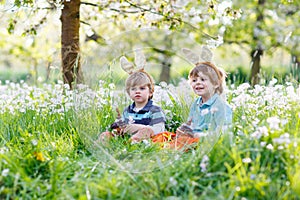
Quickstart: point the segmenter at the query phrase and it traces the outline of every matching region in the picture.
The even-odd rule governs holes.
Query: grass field
[[[248,83],[228,87],[227,98],[234,111],[233,125],[227,132],[211,134],[202,140],[196,148],[187,152],[164,150],[148,141],[137,144],[129,144],[127,138],[115,138],[107,148],[94,142],[98,133],[105,130],[116,118],[115,108],[118,107],[122,110],[129,102],[128,98],[115,88],[113,84],[101,80],[96,90],[83,85],[73,91],[66,90],[64,85],[60,83],[55,85],[45,84],[38,86],[29,85],[24,82],[18,83],[7,82],[0,84],[0,199],[245,199],[300,199],[300,165],[299,161],[300,151],[300,85],[288,82],[282,85],[273,78],[268,85],[251,87]],[[193,97],[185,81],[181,81],[177,86],[169,85],[157,86],[153,100],[165,110],[167,117],[167,129],[173,131],[186,120],[188,109]]]

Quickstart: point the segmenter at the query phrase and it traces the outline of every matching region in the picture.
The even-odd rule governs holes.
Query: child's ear
[[[152,99],[153,95],[153,93],[150,87],[149,90],[149,99]]]

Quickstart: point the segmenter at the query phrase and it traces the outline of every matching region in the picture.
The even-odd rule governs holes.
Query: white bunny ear
[[[199,56],[193,52],[189,49],[185,48],[183,48],[182,51],[184,55],[185,55],[188,60],[194,64],[198,63],[200,60]]]
[[[120,63],[123,70],[129,74],[133,73],[134,69],[134,67],[133,63],[129,62],[125,56],[122,56],[120,59]]]
[[[135,63],[138,71],[139,70],[143,70],[146,64],[146,60],[145,56],[142,51],[143,50],[137,49],[139,50],[135,50]]]
[[[200,54],[200,59],[207,62],[211,62],[212,60],[213,54],[207,46],[203,46]]]

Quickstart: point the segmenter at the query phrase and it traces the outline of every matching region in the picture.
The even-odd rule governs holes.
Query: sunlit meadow
[[[233,127],[211,140],[202,143],[196,148],[187,152],[165,151],[148,141],[137,144],[129,144],[125,138],[117,138],[110,142],[109,149],[95,143],[98,133],[106,130],[116,117],[115,107],[121,110],[130,102],[124,92],[116,90],[114,85],[101,80],[96,90],[80,84],[76,90],[71,91],[61,83],[54,85],[31,86],[24,82],[19,83],[5,82],[0,85],[0,199],[246,199],[300,199],[300,136],[300,86],[292,83],[279,84],[274,78],[268,85],[252,87],[246,83],[236,86],[228,86],[227,99],[234,111]],[[173,131],[187,118],[189,106],[194,98],[185,79],[176,86],[162,83],[156,87],[153,101],[163,107],[167,117],[167,129]]]

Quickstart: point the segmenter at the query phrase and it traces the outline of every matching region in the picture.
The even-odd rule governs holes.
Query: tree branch
[[[181,18],[167,16],[160,12],[154,11],[150,8],[146,8],[137,5],[128,0],[125,0],[125,2],[126,2],[132,7],[139,9],[139,11],[133,11],[123,10],[112,8],[108,8],[109,10],[121,13],[135,14],[141,12],[147,12],[161,16],[165,17],[167,20],[174,21],[188,25],[191,29],[195,31],[195,30],[199,32],[200,31],[205,37],[213,39],[217,39],[217,36],[213,36],[206,33],[201,30],[190,23],[181,19]],[[102,7],[101,5],[88,2],[81,2],[81,4],[86,5],[97,7]]]

